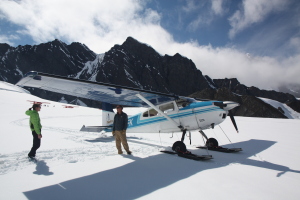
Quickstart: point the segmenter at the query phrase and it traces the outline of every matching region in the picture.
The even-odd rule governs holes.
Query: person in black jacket
[[[123,112],[123,106],[119,105],[115,108],[117,109],[117,114],[114,116],[113,129],[112,133],[115,138],[116,145],[117,151],[118,149],[118,154],[122,154],[123,152],[121,146],[121,142],[123,146],[123,147],[129,155],[132,153],[129,149],[129,148],[126,137],[126,132],[128,124],[128,118],[127,114]]]

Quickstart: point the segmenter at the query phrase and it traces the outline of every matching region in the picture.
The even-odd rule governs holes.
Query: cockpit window
[[[152,117],[157,115],[158,113],[155,109],[152,109],[148,110],[143,113],[143,117]]]
[[[159,107],[159,109],[165,113],[167,113],[173,111],[174,111],[174,106],[173,102],[166,104]]]
[[[182,108],[183,108],[189,105],[193,102],[192,99],[188,98],[181,98],[177,100],[176,99],[176,103],[179,109]]]

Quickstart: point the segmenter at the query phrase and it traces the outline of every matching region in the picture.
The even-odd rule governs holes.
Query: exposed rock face
[[[300,101],[298,100],[294,101],[291,101],[286,103],[287,105],[297,112],[300,113]]]
[[[169,55],[162,56],[156,52],[153,48],[145,44],[143,44],[132,38],[128,37],[126,41],[121,45],[116,45],[107,52],[106,52],[93,71],[97,71],[97,74],[95,78],[91,73],[82,72],[77,74],[77,77],[81,79],[95,80],[99,82],[105,82],[137,88],[168,93],[173,93],[181,95],[188,95],[199,90],[210,87],[200,70],[197,69],[195,65],[191,60],[181,56],[180,54],[176,54],[173,56],[167,56]]]
[[[284,84],[278,87],[278,91],[285,93],[288,93],[296,97],[296,98],[300,98],[300,84],[293,83],[295,84]]]
[[[258,98],[254,97],[255,96],[245,95],[239,96],[232,93],[229,89],[225,88],[215,90],[211,89],[207,89],[200,92],[197,92],[191,95],[190,96],[190,97],[203,99],[213,99],[223,101],[232,101],[237,102],[241,105],[233,110],[234,115],[238,116],[255,117],[281,118],[287,118],[284,114],[277,109],[266,103]]]
[[[297,99],[292,95],[287,93],[277,92],[273,90],[272,91],[262,90],[258,88],[251,86],[253,87],[248,87],[242,84],[235,78],[231,79],[214,79],[213,81],[218,88],[225,87],[229,89],[233,92],[242,95],[248,95],[266,98],[271,99],[284,103],[288,101],[293,101]]]
[[[84,66],[87,61],[95,59],[96,54],[87,48],[86,46],[79,43],[74,43],[67,45],[59,40],[55,40],[51,42],[33,46],[27,45],[23,46],[19,46],[15,48],[10,46],[6,44],[0,44],[0,80],[6,81],[14,84],[22,78],[24,74],[30,71],[37,71],[51,74],[55,74],[64,76],[68,76],[72,75],[76,73]]]

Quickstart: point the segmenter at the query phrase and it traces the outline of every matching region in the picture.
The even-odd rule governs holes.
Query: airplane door
[[[193,119],[190,119],[195,121],[196,122],[192,124],[193,127],[191,128],[199,128],[201,123],[205,121],[205,120],[201,118],[201,116],[197,114],[195,108],[192,109],[193,115]]]
[[[178,118],[176,117],[178,112],[178,108],[175,102],[169,102],[169,103],[159,106],[159,109],[162,111],[179,124],[180,124],[180,122]],[[160,131],[163,132],[177,131],[179,130],[177,126],[172,122],[166,119],[166,118],[162,116],[162,121],[160,123]]]

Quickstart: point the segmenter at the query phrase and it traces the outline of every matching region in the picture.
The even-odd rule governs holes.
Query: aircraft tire
[[[182,152],[186,152],[187,151],[186,146],[182,141],[177,141],[173,144],[172,149],[172,150],[178,153]]]
[[[206,142],[206,146],[209,147],[218,147],[218,141],[214,138],[209,138]]]

